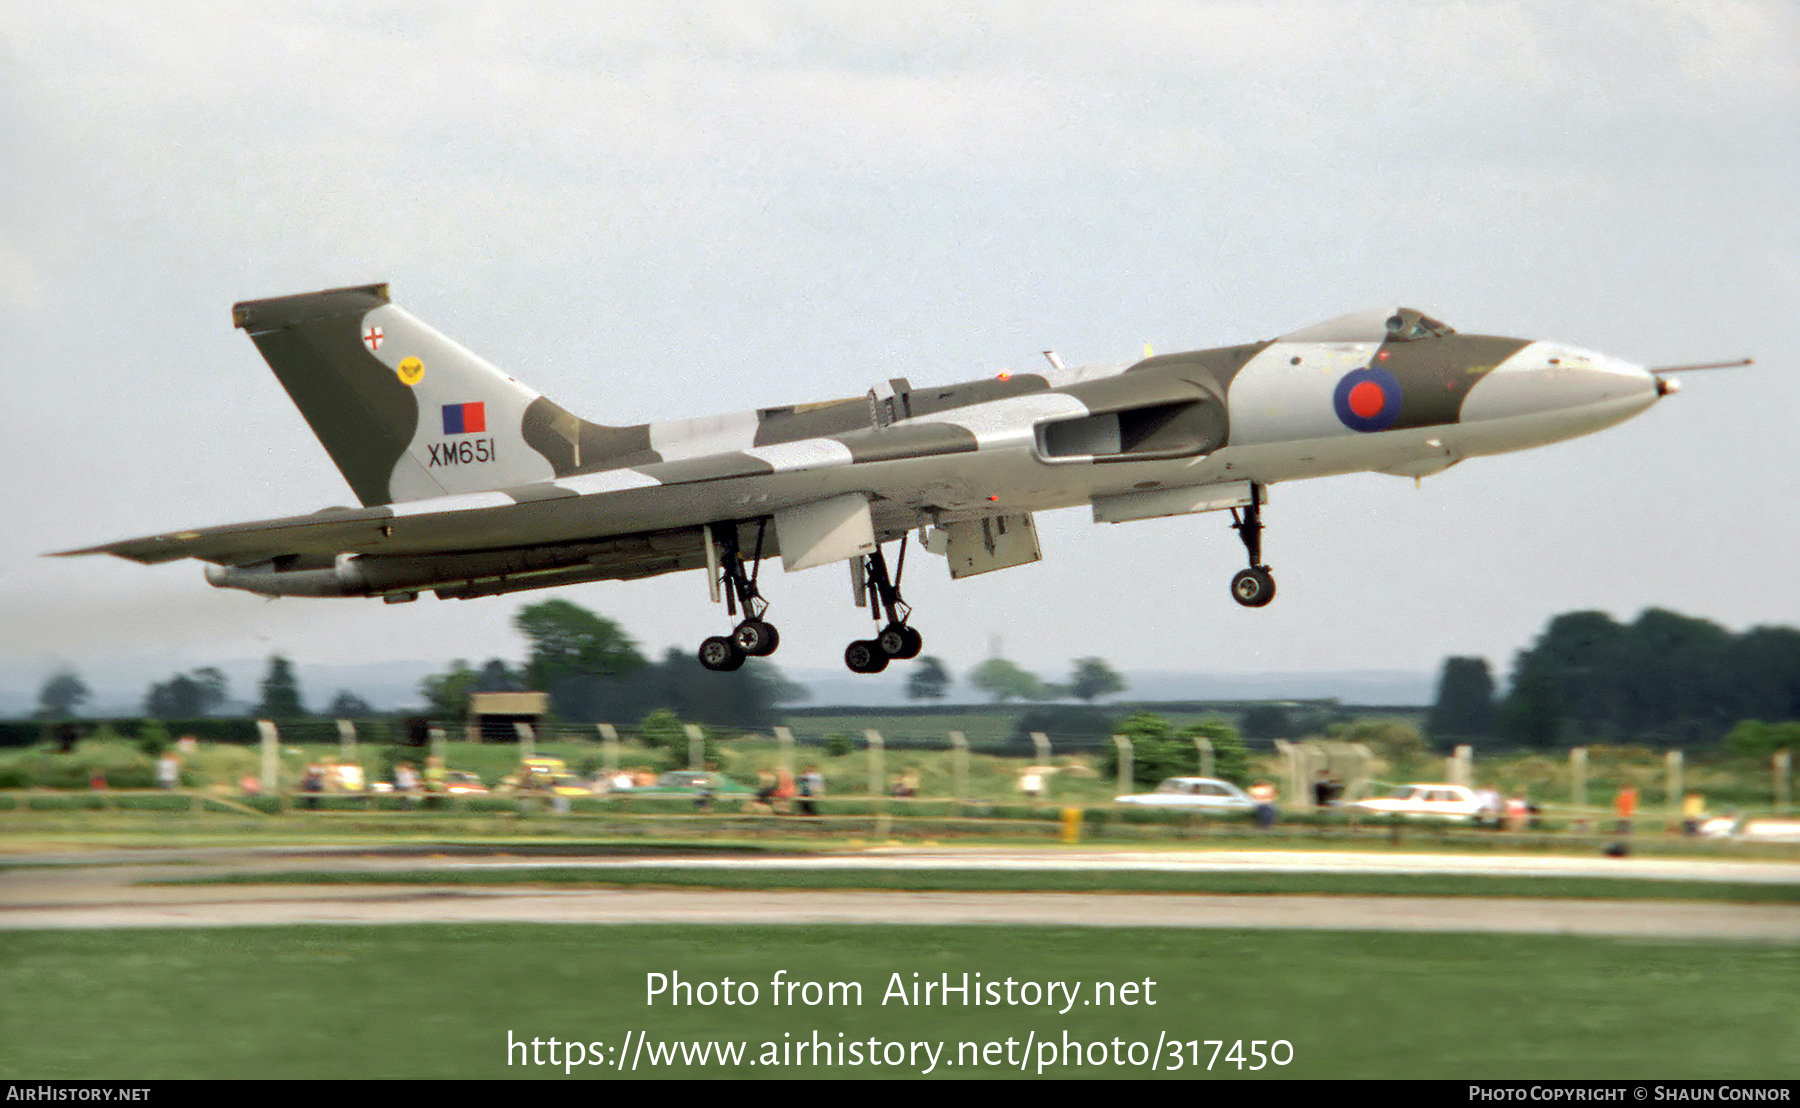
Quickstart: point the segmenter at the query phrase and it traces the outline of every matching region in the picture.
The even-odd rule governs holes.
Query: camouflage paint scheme
[[[214,584],[274,595],[465,598],[602,579],[636,578],[708,566],[708,534],[736,524],[744,552],[781,553],[780,530],[799,536],[813,506],[846,503],[878,544],[914,529],[979,525],[993,554],[992,524],[1024,526],[1035,511],[1092,504],[1096,520],[1117,521],[1249,505],[1269,483],[1365,470],[1424,477],[1471,457],[1542,445],[1601,429],[1645,410],[1665,392],[1651,372],[1606,356],[1552,343],[1460,334],[1408,308],[1349,315],[1269,341],[920,389],[900,379],[854,398],[663,423],[611,426],[583,421],[391,304],[385,284],[239,303],[233,310],[364,506],[165,534],[66,552],[107,553],[145,563],[198,558]],[[869,546],[811,534],[808,564],[857,558]],[[1036,559],[1035,535],[1024,555],[998,564],[970,558],[961,575]]]

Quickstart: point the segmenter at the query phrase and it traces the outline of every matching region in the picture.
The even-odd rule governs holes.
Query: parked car
[[[497,790],[502,793],[533,793],[567,797],[581,797],[594,795],[594,790],[590,784],[569,772],[564,760],[552,757],[535,757],[524,759],[519,770],[502,779]]]
[[[1218,811],[1249,811],[1255,807],[1255,802],[1237,786],[1223,780],[1201,777],[1177,777],[1166,779],[1152,792],[1117,797],[1115,802],[1140,806]]]
[[[738,798],[755,796],[756,790],[719,773],[699,771],[672,771],[662,774],[652,785],[633,788],[630,793],[631,797],[693,799],[705,791],[717,798]]]
[[[1450,784],[1416,783],[1400,786],[1384,796],[1355,801],[1347,807],[1367,814],[1404,816],[1409,818],[1472,822],[1482,815],[1483,803],[1471,788]]]
[[[444,774],[444,792],[449,795],[486,795],[489,791],[478,775],[470,771],[456,770],[446,770]]]
[[[1767,818],[1746,819],[1739,815],[1712,817],[1698,827],[1698,834],[1708,837],[1763,841],[1788,842],[1800,842],[1800,820]]]

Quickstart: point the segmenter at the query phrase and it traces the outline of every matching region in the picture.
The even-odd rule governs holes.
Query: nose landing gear
[[[1237,531],[1246,549],[1250,566],[1233,577],[1231,587],[1232,598],[1245,607],[1258,608],[1265,606],[1274,598],[1276,587],[1268,565],[1262,563],[1261,536],[1263,525],[1260,518],[1260,509],[1264,496],[1264,486],[1259,483],[1251,483],[1251,503],[1241,510],[1236,508],[1231,509],[1234,522],[1230,525]]]

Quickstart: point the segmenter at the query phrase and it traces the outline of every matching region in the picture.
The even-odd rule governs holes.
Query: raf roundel
[[[1358,432],[1375,432],[1388,429],[1396,422],[1400,411],[1402,395],[1398,380],[1384,369],[1364,367],[1350,372],[1341,379],[1334,392],[1334,407],[1341,422]]]

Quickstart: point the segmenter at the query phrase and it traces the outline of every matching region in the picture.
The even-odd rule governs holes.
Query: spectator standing
[[[1618,829],[1621,834],[1628,834],[1631,829],[1631,823],[1637,804],[1638,794],[1635,786],[1627,785],[1620,788],[1615,798],[1615,809],[1618,819]]]
[[[181,760],[173,750],[165,750],[157,761],[156,777],[159,788],[171,790],[179,788],[181,773]]]
[[[1264,829],[1272,827],[1276,820],[1277,811],[1275,805],[1278,794],[1276,788],[1265,780],[1259,780],[1247,791],[1255,806],[1253,810],[1257,826]]]

